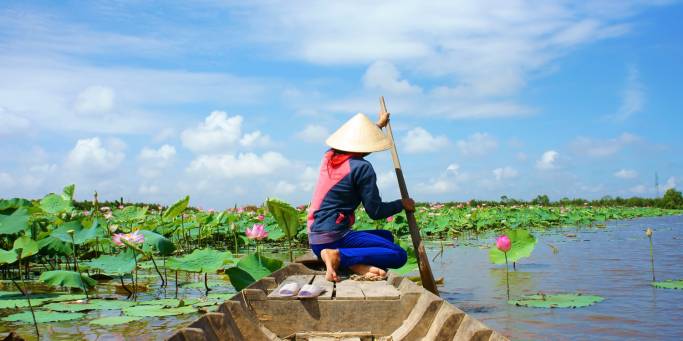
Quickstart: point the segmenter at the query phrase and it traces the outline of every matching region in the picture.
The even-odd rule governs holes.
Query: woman
[[[394,243],[392,233],[385,230],[351,231],[355,220],[354,213],[360,202],[371,219],[384,219],[405,210],[414,211],[414,201],[410,199],[382,202],[376,183],[376,176],[371,164],[362,158],[372,152],[386,150],[392,146],[391,142],[380,130],[388,123],[389,113],[381,114],[377,124],[372,123],[367,116],[359,113],[341,127],[325,141],[332,148],[326,152],[321,165],[319,178],[309,210],[308,219],[308,233],[311,249],[326,264],[326,279],[330,281],[339,281],[338,270],[348,270],[365,277],[385,277],[387,268],[398,268],[404,265],[407,259],[407,254],[402,248]]]

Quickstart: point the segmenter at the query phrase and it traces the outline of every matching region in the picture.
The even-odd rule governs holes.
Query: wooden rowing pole
[[[439,297],[439,293],[434,278],[424,245],[421,238],[414,213],[406,210],[406,215],[413,244],[417,256],[422,286]],[[402,171],[389,118],[386,127],[386,133],[392,143],[391,153],[400,191],[402,199],[406,199],[410,198]],[[383,95],[380,99],[380,108],[382,114],[387,112]]]

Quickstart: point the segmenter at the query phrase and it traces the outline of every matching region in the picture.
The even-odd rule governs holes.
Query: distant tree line
[[[466,204],[473,206],[483,205],[496,206],[530,205],[553,206],[581,206],[586,205],[606,207],[611,206],[636,207],[653,207],[675,209],[683,209],[683,196],[681,192],[673,188],[667,190],[662,198],[647,198],[637,197],[623,198],[618,196],[614,197],[608,195],[596,200],[590,200],[579,198],[569,198],[565,197],[556,201],[551,201],[547,195],[542,194],[529,201],[520,199],[510,198],[504,195],[498,201],[473,199],[467,202],[449,202],[443,203],[447,206],[454,206]],[[123,198],[115,201],[98,202],[98,207],[106,206],[114,209],[120,206],[137,206],[141,207],[146,206],[157,209],[163,205],[150,203],[126,202],[125,203]],[[92,209],[94,205],[93,201],[77,201],[73,203],[78,209],[88,210]],[[428,203],[418,203],[418,206],[424,206],[429,205]],[[189,210],[197,210],[193,206]]]

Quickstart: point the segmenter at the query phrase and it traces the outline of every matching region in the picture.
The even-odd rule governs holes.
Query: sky
[[[357,112],[377,117],[379,96],[385,96],[408,189],[415,200],[433,202],[507,197],[529,199],[543,193],[555,200],[565,197],[656,196],[655,172],[658,176],[660,192],[683,185],[683,114],[683,43],[683,4],[679,1],[546,1],[542,0],[378,1],[296,2],[286,1],[7,1],[0,3],[0,173],[0,197],[37,198],[75,182],[77,199],[90,199],[96,190],[101,198],[169,204],[188,194],[192,205],[216,209],[263,202],[272,195],[300,205],[311,200],[327,136]],[[400,197],[389,152],[370,154],[385,201]]]

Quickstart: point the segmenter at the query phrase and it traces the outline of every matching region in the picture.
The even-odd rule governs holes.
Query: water
[[[534,232],[539,241],[532,256],[519,262],[516,271],[510,273],[511,297],[535,293],[578,292],[603,296],[606,300],[590,307],[573,309],[545,309],[518,307],[506,304],[505,267],[489,264],[488,250],[475,246],[459,246],[446,248],[442,258],[437,258],[432,265],[436,277],[444,276],[445,284],[441,289],[442,297],[492,328],[513,339],[526,340],[613,340],[638,339],[680,340],[683,336],[683,290],[656,289],[650,285],[651,279],[649,251],[649,243],[644,231],[646,227],[653,227],[656,280],[683,279],[683,216],[670,217],[648,218],[608,223],[606,228],[568,228]],[[468,242],[492,244],[493,238],[481,238]],[[558,248],[559,252],[554,255],[547,242]]]
[[[646,227],[654,228],[655,266],[658,280],[683,278],[683,216],[608,222],[607,228],[567,228],[533,232],[539,241],[531,257],[518,262],[517,270],[510,273],[511,297],[535,293],[578,292],[603,296],[606,300],[588,308],[570,309],[542,309],[518,307],[506,304],[505,268],[489,263],[487,247],[493,242],[493,236],[456,240],[454,246],[446,246],[442,256],[437,256],[440,250],[438,242],[429,249],[429,258],[438,257],[431,263],[436,277],[445,277],[445,284],[441,287],[442,297],[511,339],[522,340],[609,340],[642,339],[677,340],[683,338],[683,290],[655,289],[650,284],[651,279],[648,240],[644,233]],[[146,318],[140,321],[113,327],[89,326],[88,321],[95,318],[120,314],[120,311],[90,311],[85,320],[47,323],[40,324],[42,339],[59,340],[159,340],[169,336],[177,329],[187,325],[197,318],[198,314]],[[165,289],[158,287],[156,276],[149,277],[150,289],[139,297],[141,301],[175,296],[173,277],[169,272],[169,287]],[[27,339],[34,339],[33,325],[0,322],[0,336],[10,330],[16,330]],[[204,296],[204,288],[180,288],[179,297],[200,298]],[[181,274],[178,282],[202,282],[204,277],[194,274]],[[113,287],[99,285],[99,295],[116,295]],[[233,290],[228,284],[211,292]],[[223,280],[222,275],[211,275],[210,280]],[[0,310],[0,318],[13,312]],[[548,243],[560,250],[555,255]],[[279,258],[287,258],[286,253],[280,253]]]

